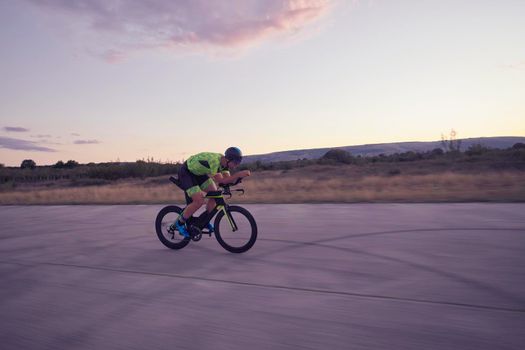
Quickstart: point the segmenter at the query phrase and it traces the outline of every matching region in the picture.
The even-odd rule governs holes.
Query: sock
[[[178,219],[179,223],[183,225],[184,223],[185,225],[186,220],[182,214],[181,214]]]

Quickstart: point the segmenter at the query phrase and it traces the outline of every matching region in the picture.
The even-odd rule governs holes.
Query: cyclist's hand
[[[242,173],[242,177],[252,176],[251,175],[251,171],[249,170],[244,170]]]

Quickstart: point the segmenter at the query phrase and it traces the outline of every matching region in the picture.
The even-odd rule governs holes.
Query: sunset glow
[[[460,137],[525,136],[525,20],[525,1],[355,1],[303,0],[198,1],[178,2],[159,0],[147,3],[139,1],[122,2],[108,1],[25,0],[0,2],[0,51],[0,163],[16,166],[24,159],[33,159],[40,165],[71,159],[81,162],[130,161],[150,157],[163,161],[178,161],[200,151],[221,152],[230,145],[238,145],[247,155],[285,150],[402,141],[433,141],[454,128]]]

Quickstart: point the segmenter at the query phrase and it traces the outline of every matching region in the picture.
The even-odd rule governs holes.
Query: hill
[[[431,142],[404,142],[390,143],[370,144],[350,146],[336,147],[351,153],[353,156],[373,156],[381,154],[390,155],[388,154],[401,153],[410,151],[417,152],[423,152],[430,151],[436,148],[442,148],[442,141],[433,141]],[[263,163],[267,163],[296,160],[301,159],[317,159],[322,157],[326,153],[335,147],[326,147],[328,148],[306,149],[276,152],[264,154],[246,156],[243,162],[248,163],[259,161]],[[517,142],[525,143],[525,137],[482,137],[474,138],[460,139],[461,143],[461,150],[465,150],[472,145],[479,144],[489,148],[501,149],[511,147]]]

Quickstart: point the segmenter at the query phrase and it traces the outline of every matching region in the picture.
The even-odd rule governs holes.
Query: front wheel
[[[220,245],[229,252],[236,253],[243,253],[250,249],[255,243],[257,236],[257,226],[255,220],[248,210],[238,206],[228,206],[225,210],[228,212],[227,216],[225,216],[225,211],[223,210],[219,212],[215,220],[215,236]]]
[[[174,231],[170,229],[170,225],[177,219],[182,212],[181,208],[177,206],[167,206],[160,210],[156,218],[155,223],[156,232],[159,239],[166,247],[173,249],[180,249],[185,247],[191,240],[180,235],[178,231]]]

